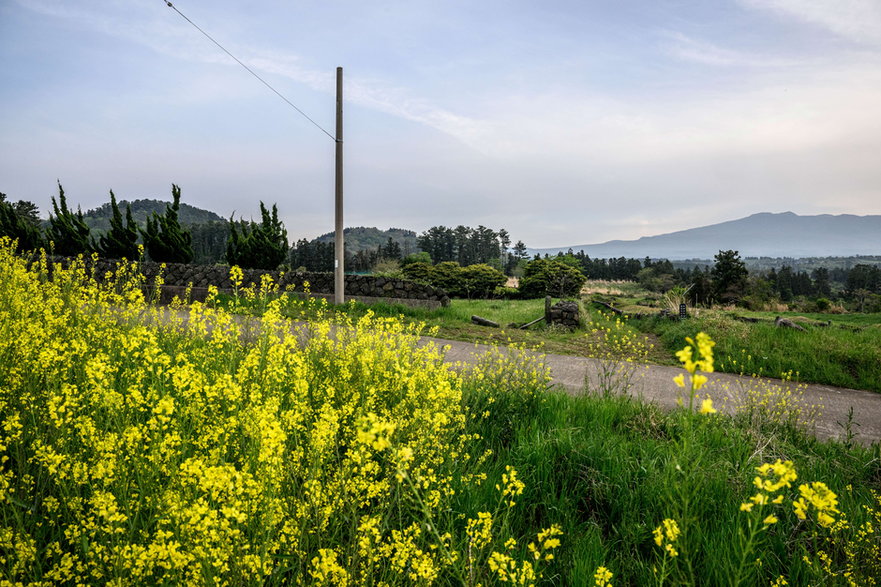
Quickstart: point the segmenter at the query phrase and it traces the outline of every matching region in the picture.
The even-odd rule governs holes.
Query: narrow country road
[[[866,445],[881,441],[881,394],[873,392],[813,384],[796,384],[768,378],[757,378],[714,372],[700,394],[709,394],[717,408],[722,412],[733,413],[751,390],[760,390],[765,393],[785,394],[788,390],[806,413],[814,405],[819,410],[811,430],[819,439],[843,439],[846,435],[845,427],[852,409],[851,432],[855,434],[854,441]],[[666,408],[675,408],[681,390],[673,383],[673,378],[684,371],[676,366],[636,365],[632,371],[630,394]],[[586,380],[595,390],[599,385],[603,369],[601,360],[581,357],[549,354],[544,359],[551,371],[554,384],[572,394],[584,392]],[[426,339],[446,348],[446,362],[471,362],[491,347],[470,343],[437,339]]]
[[[781,397],[789,391],[791,400],[797,402],[804,414],[816,407],[816,417],[808,429],[820,439],[845,439],[849,428],[855,442],[865,445],[881,442],[881,393],[815,384],[797,384],[764,377],[759,378],[714,372],[700,394],[709,394],[719,412],[734,413],[753,389],[765,395],[774,394]],[[678,367],[653,365],[633,365],[628,394],[670,409],[675,408],[681,391],[672,380],[684,370]],[[583,393],[586,381],[593,390],[600,387],[604,371],[603,362],[597,359],[565,355],[543,354],[545,364],[550,368],[553,384],[572,394]],[[450,364],[471,363],[493,347],[485,345],[426,337],[422,337],[424,343],[432,342],[444,350],[445,361]],[[249,338],[256,335],[261,320],[252,317],[238,316],[238,321],[245,326],[242,336]],[[187,311],[175,310],[175,314],[182,315],[184,325],[187,320]],[[303,322],[290,322],[291,329],[296,331]]]

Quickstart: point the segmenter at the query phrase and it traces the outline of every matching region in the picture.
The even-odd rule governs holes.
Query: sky
[[[282,1],[176,0],[172,10],[164,0],[0,0],[0,193],[36,203],[47,218],[60,179],[70,205],[87,210],[108,202],[111,188],[119,199],[171,199],[171,183],[180,185],[184,202],[228,216],[259,218],[259,201],[276,205],[292,239],[313,238],[334,228],[335,71],[344,68],[345,225],[424,230],[435,225],[503,228],[530,247],[557,247],[649,236],[731,220],[756,213],[792,211],[798,214],[881,214],[881,3],[877,0],[544,0]],[[180,13],[203,29],[316,123],[309,121],[204,37]]]

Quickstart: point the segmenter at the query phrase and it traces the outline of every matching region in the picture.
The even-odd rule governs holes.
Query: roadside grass
[[[584,330],[571,332],[540,323],[525,330],[510,327],[511,323],[524,324],[544,314],[544,300],[452,300],[450,306],[436,309],[416,308],[402,305],[349,303],[343,306],[334,306],[319,299],[306,300],[281,294],[283,314],[292,319],[307,320],[317,312],[357,318],[367,315],[400,319],[412,325],[423,325],[425,333],[445,339],[488,344],[515,344],[549,353],[590,357],[605,356],[597,344],[596,328],[613,328],[642,338],[648,351],[638,360],[655,364],[676,364],[674,353],[697,331],[705,331],[717,341],[717,370],[738,374],[757,375],[881,392],[881,315],[749,312],[704,309],[692,310],[689,320],[681,321],[650,317],[638,319],[614,317],[587,299],[582,300]],[[597,296],[628,312],[656,313],[658,308],[636,305],[638,301],[648,301],[651,294],[631,284],[628,297]],[[266,298],[242,296],[236,301],[230,296],[219,296],[220,304],[231,311],[260,314],[266,307]],[[807,328],[808,332],[776,327],[770,323],[745,323],[735,319],[734,314],[771,320],[778,315],[800,322]],[[474,314],[501,324],[499,329],[476,325],[470,320]],[[830,327],[811,326],[825,319],[833,321]]]
[[[823,384],[881,392],[881,328],[871,326],[863,328],[806,326],[806,332],[777,327],[772,323],[746,323],[738,321],[722,312],[703,310],[699,316],[681,322],[657,318],[634,320],[632,324],[647,332],[656,334],[664,348],[671,353],[681,347],[684,337],[696,331],[706,331],[717,343],[718,370],[733,373],[753,374],[778,378],[788,376],[797,381]],[[873,318],[867,317],[864,325]]]
[[[853,529],[872,518],[860,505],[870,503],[880,480],[877,448],[867,449],[817,441],[788,426],[752,427],[745,418],[705,417],[689,430],[685,411],[669,413],[627,398],[551,394],[532,418],[522,420],[508,448],[498,449],[499,459],[515,466],[527,487],[522,498],[527,510],[526,519],[539,526],[552,518],[562,525],[568,544],[557,554],[564,569],[558,584],[584,583],[600,565],[613,571],[616,584],[644,585],[659,584],[658,571],[664,562],[670,564],[669,584],[732,585],[751,514],[739,510],[757,492],[752,483],[759,465],[780,459],[793,461],[799,484],[822,480],[840,496],[840,507]],[[792,496],[799,494],[791,487],[781,507],[773,510],[781,520],[763,534],[763,543],[750,554],[741,582],[746,585],[770,584],[781,575],[792,584],[816,584],[831,577],[818,570],[817,551],[855,541],[855,529],[847,537],[806,525],[793,515]],[[666,519],[675,519],[684,533],[674,545],[680,556],[667,560],[653,539],[653,531]],[[863,560],[865,577],[879,572],[878,564]],[[481,432],[492,439],[491,421]]]
[[[804,312],[779,312],[757,311],[739,310],[731,314],[742,316],[767,319],[772,320],[778,316],[785,318],[798,320],[800,318],[804,318],[810,321],[822,323],[831,322],[831,326],[853,326],[851,327],[881,328],[881,313],[844,313],[840,314],[828,313]]]
[[[730,417],[681,409],[672,412],[588,387],[575,397],[548,388],[549,374],[532,353],[496,350],[472,366],[450,371],[435,347],[417,345],[418,330],[393,319],[326,314],[319,303],[297,337],[280,318],[284,300],[266,301],[267,325],[255,340],[244,341],[238,321],[209,304],[192,304],[187,318],[144,303],[138,285],[97,285],[78,264],[51,272],[41,263],[32,271],[0,245],[0,541],[0,581],[15,584],[386,584],[497,585],[509,583],[556,585],[591,584],[601,566],[609,571],[614,584],[767,585],[783,576],[790,584],[864,584],[881,579],[881,447],[817,441],[792,425],[796,418]],[[695,398],[698,367],[688,364],[691,397]],[[706,347],[691,355],[707,370]],[[627,333],[616,319],[608,328]]]
[[[281,294],[281,308],[286,317],[296,320],[308,320],[321,313],[358,319],[369,314],[379,317],[400,319],[409,324],[422,326],[426,334],[443,339],[488,344],[511,344],[548,353],[592,357],[598,355],[597,338],[590,330],[599,327],[625,331],[644,340],[647,351],[642,359],[653,363],[670,364],[674,362],[672,355],[663,350],[653,334],[644,333],[589,304],[582,304],[585,311],[582,321],[586,329],[573,331],[547,326],[543,321],[524,330],[510,326],[514,323],[522,325],[544,315],[544,300],[473,300],[453,299],[448,307],[431,309],[395,304],[378,303],[367,305],[353,300],[340,307],[317,298],[304,299],[296,295]],[[219,306],[229,311],[261,315],[267,304],[258,297],[236,299],[232,296],[220,294],[217,299]],[[470,321],[473,314],[498,323],[500,328],[480,326]]]

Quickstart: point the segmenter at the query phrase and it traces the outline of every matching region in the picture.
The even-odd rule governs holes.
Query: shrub
[[[431,265],[433,261],[428,253],[424,251],[419,251],[421,252],[411,254],[404,257],[400,262],[402,267],[412,264],[417,263],[421,263],[427,265]]]
[[[462,288],[462,294],[469,298],[487,298],[491,296],[496,288],[505,284],[507,280],[506,276],[501,272],[485,264],[474,264],[460,269]]]
[[[519,299],[519,289],[512,287],[500,286],[495,288],[493,292],[493,297],[503,299]]]
[[[462,278],[461,267],[458,262],[442,262],[431,268],[430,277],[430,284],[445,290],[451,296],[459,296],[462,289]]]
[[[555,260],[545,259],[536,259],[528,263],[524,270],[524,275],[520,282],[519,290],[522,297],[533,298],[549,295],[556,297],[575,297],[579,295],[586,278],[580,271],[564,263]]]
[[[423,262],[414,262],[402,266],[403,273],[406,278],[417,282],[431,284],[432,282],[431,276],[432,272],[432,266]]]

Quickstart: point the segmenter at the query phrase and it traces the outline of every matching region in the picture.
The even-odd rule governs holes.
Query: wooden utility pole
[[[343,89],[343,67],[337,67],[336,74],[336,112],[335,189],[335,267],[334,275],[335,287],[334,304],[345,304],[344,241],[343,196],[343,99],[342,95]]]

